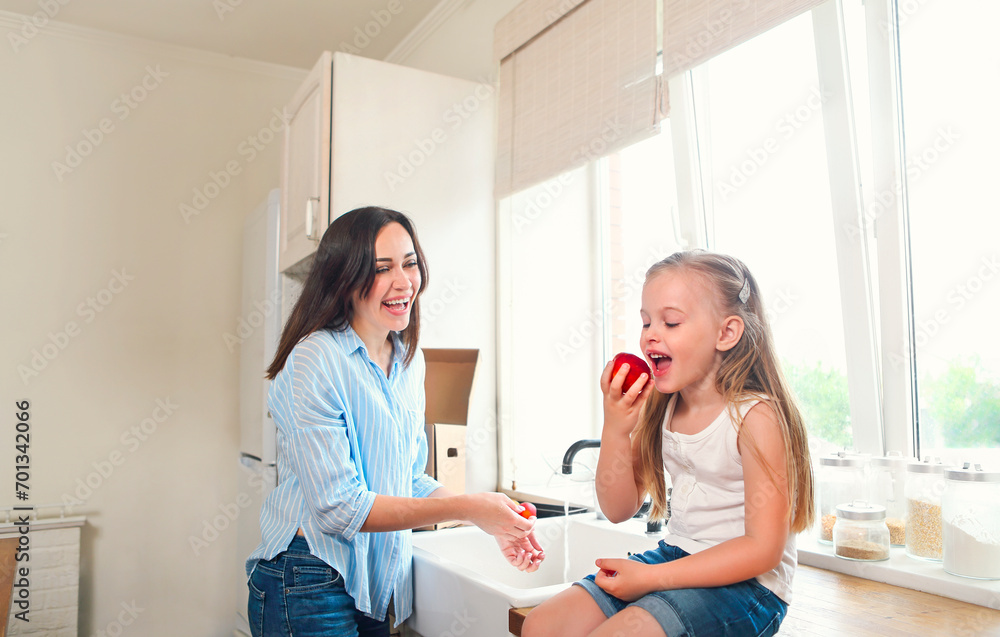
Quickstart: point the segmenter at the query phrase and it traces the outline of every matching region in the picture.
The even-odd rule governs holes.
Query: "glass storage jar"
[[[907,466],[907,477],[905,491],[907,505],[905,539],[906,554],[914,558],[935,561],[942,561],[941,497],[944,490],[944,467],[939,460],[933,463],[929,458],[923,461],[912,463]]]
[[[868,460],[867,455],[851,454],[841,451],[834,455],[824,456],[819,459],[818,483],[818,539],[821,543],[833,544],[833,527],[836,521],[836,509],[840,504],[858,499],[867,499],[865,480],[865,473]]]
[[[837,517],[833,531],[834,554],[844,559],[859,561],[879,561],[888,559],[890,552],[890,533],[886,521],[886,510],[884,506],[871,504],[863,500],[839,505],[836,509]]]
[[[950,574],[981,579],[1000,579],[1000,473],[983,471],[979,465],[971,467],[968,462],[961,469],[955,468],[944,470],[945,488],[942,502],[943,568]]]
[[[905,546],[906,499],[905,498],[906,468],[909,463],[916,462],[915,458],[904,457],[900,452],[889,452],[886,456],[873,458],[870,464],[869,487],[869,499],[871,503],[884,506],[886,510],[886,523],[889,529],[891,546]]]

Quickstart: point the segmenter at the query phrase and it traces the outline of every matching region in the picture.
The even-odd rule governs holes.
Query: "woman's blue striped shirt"
[[[341,573],[357,609],[380,620],[384,618],[393,595],[397,623],[411,615],[413,594],[411,531],[359,533],[378,494],[405,497],[425,497],[442,485],[425,474],[427,446],[424,424],[424,360],[420,351],[405,368],[400,361],[403,343],[393,334],[395,356],[388,376],[371,359],[364,344],[351,327],[343,331],[320,330],[307,336],[293,349],[282,370],[271,383],[267,404],[277,426],[278,486],[266,499],[261,512],[262,542],[246,561],[248,577],[258,560],[271,559],[286,549],[299,527],[303,529],[312,553]]]

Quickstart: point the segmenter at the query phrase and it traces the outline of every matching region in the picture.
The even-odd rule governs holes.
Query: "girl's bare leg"
[[[658,621],[645,609],[637,607],[628,607],[609,618],[588,635],[592,637],[666,637],[664,632]]]
[[[579,586],[570,586],[569,588],[542,603],[527,614],[521,633],[523,637],[585,637],[607,620],[605,616],[589,593]]]

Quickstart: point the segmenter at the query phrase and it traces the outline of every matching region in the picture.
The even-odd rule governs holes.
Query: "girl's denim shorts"
[[[669,637],[705,637],[709,636],[746,637],[762,637],[776,634],[787,611],[787,604],[754,579],[721,587],[682,589],[653,592],[630,604],[607,593],[596,584],[592,574],[574,584],[582,587],[592,596],[603,613],[609,617],[629,606],[637,606],[649,612],[658,622]],[[688,553],[661,540],[658,547],[629,558],[647,564],[661,564],[685,557]]]

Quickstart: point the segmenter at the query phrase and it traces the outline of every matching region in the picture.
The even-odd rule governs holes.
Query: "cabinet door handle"
[[[320,200],[318,197],[311,197],[307,199],[305,226],[306,237],[311,240],[316,240],[315,231],[315,208]]]

